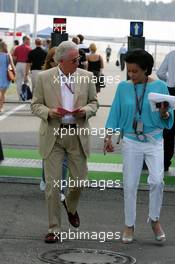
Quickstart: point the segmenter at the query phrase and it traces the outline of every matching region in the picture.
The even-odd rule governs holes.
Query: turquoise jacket
[[[135,135],[135,132],[133,128],[133,122],[135,114],[136,104],[136,99],[134,87],[133,83],[130,81],[123,81],[119,83],[109,114],[106,124],[106,129],[112,129],[114,133],[118,130],[122,131],[123,136],[125,136],[131,139],[138,140]],[[144,134],[148,135],[152,135],[156,139],[162,139],[162,133],[164,128],[170,129],[172,127],[174,120],[174,116],[172,108],[168,109],[170,116],[167,120],[161,118],[159,111],[152,112],[148,98],[148,94],[151,92],[165,94],[169,94],[168,89],[166,83],[160,80],[155,80],[147,83],[143,100],[143,106],[141,115],[141,119],[143,123]],[[144,84],[137,84],[136,89],[138,97],[142,95],[142,92],[144,88]],[[140,116],[137,112],[137,118]]]

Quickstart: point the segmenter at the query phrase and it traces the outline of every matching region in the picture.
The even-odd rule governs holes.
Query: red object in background
[[[66,18],[53,18],[53,32],[59,32],[61,33],[66,32]]]
[[[14,32],[6,32],[5,35],[8,36],[14,36]],[[21,37],[22,36],[22,32],[16,32],[16,37]]]

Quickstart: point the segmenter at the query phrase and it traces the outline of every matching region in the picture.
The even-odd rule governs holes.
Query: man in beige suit
[[[32,112],[36,115],[41,118],[40,133],[40,153],[44,161],[44,166],[46,177],[46,188],[45,193],[48,206],[49,228],[49,232],[45,238],[45,242],[52,243],[59,241],[59,234],[61,226],[61,220],[60,211],[61,203],[59,198],[60,184],[61,186],[62,164],[66,152],[68,161],[69,175],[75,184],[69,188],[69,192],[64,203],[68,216],[69,222],[75,227],[80,226],[80,220],[77,212],[77,208],[80,195],[80,189],[79,180],[85,180],[87,175],[87,158],[89,154],[89,149],[90,129],[88,119],[96,114],[98,105],[94,81],[92,73],[86,71],[82,69],[77,69],[79,60],[79,54],[77,45],[69,41],[64,41],[57,47],[55,55],[55,61],[58,66],[43,72],[39,73],[31,106]],[[71,111],[66,114],[63,108]],[[74,113],[69,113],[76,109],[79,109]]]

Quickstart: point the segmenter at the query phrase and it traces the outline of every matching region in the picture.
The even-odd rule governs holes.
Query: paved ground
[[[101,263],[131,263],[129,262],[114,262],[105,261],[106,256],[103,251],[103,262],[100,262],[100,257],[96,258],[95,263],[91,258],[86,258],[86,254],[83,250],[84,261],[80,261],[80,256],[73,262],[67,261],[61,262],[57,259],[51,256],[69,250],[69,253],[78,248],[86,250],[88,249],[113,251],[109,255],[120,253],[135,257],[138,264],[175,264],[175,258],[175,193],[167,191],[164,195],[164,200],[161,219],[162,223],[167,235],[167,241],[162,245],[154,241],[153,235],[149,224],[146,223],[147,218],[148,192],[144,191],[139,191],[138,198],[136,231],[134,244],[128,245],[123,245],[120,240],[114,239],[103,242],[99,242],[103,240],[105,231],[105,236],[111,232],[117,237],[116,232],[120,232],[123,227],[123,191],[119,189],[107,189],[103,191],[91,189],[85,189],[82,194],[78,210],[81,220],[81,226],[79,231],[70,227],[63,208],[62,213],[62,230],[67,237],[70,230],[74,232],[75,238],[79,238],[80,231],[89,232],[89,239],[67,239],[63,242],[55,245],[48,245],[43,242],[43,238],[47,231],[47,217],[44,197],[44,193],[40,192],[38,185],[26,184],[20,184],[0,183],[0,210],[1,214],[0,221],[0,264],[36,264],[43,263],[47,258],[51,260],[46,263],[92,263],[96,264]],[[38,258],[43,256],[43,262]],[[96,239],[92,235],[96,232]]]

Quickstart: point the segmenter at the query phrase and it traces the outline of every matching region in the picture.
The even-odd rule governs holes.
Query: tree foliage
[[[175,1],[166,4],[162,2],[158,2],[155,0],[147,4],[142,0],[86,0],[39,0],[39,13],[44,14],[60,16],[71,16],[94,17],[116,18],[127,19],[152,20],[171,21],[175,21],[174,11],[175,9]],[[18,12],[23,13],[33,13],[34,5],[34,0],[18,0]],[[14,12],[14,0],[0,0],[0,12]]]

